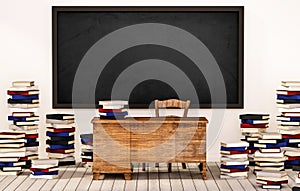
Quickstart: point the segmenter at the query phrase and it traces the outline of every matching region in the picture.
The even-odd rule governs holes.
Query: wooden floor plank
[[[11,191],[16,189],[29,175],[29,173],[28,172],[24,172],[20,175],[16,177],[18,178],[16,178],[11,182],[10,183],[5,189],[2,190],[5,191]]]
[[[0,186],[0,190],[4,190],[9,184],[15,180],[18,176],[6,176],[1,182]]]
[[[70,180],[67,185],[66,185],[64,190],[67,191],[73,191],[77,189],[77,187],[81,180],[87,169],[87,168],[80,166],[76,169],[76,171],[75,172],[70,179]]]
[[[212,175],[212,176],[216,182],[216,183],[218,186],[220,191],[227,191],[232,190],[228,183],[225,179],[220,179],[220,171],[216,164],[217,163],[211,162],[207,163],[208,165],[208,170]]]
[[[116,175],[114,174],[105,174],[105,178],[102,185],[101,190],[106,191],[106,190],[109,191],[107,190],[111,191],[115,180],[116,179]]]
[[[66,170],[65,172],[59,179],[56,183],[54,187],[50,190],[53,191],[62,191],[68,183],[75,172],[79,164],[77,164],[73,166],[69,166]],[[76,189],[75,187],[74,190]]]
[[[40,183],[40,184],[36,186],[42,186],[38,189],[38,187],[34,187],[33,189],[41,190],[42,191],[50,191],[55,185],[62,176],[63,178],[64,172],[65,174],[68,167],[63,167],[61,168],[60,166],[59,171],[59,178],[55,179],[46,180],[43,185],[42,183],[42,179],[37,180],[36,182]],[[35,184],[32,186],[33,187]]]
[[[87,190],[88,190],[92,182],[92,168],[90,167],[88,167],[85,173],[78,186],[76,190],[78,191]]]
[[[149,191],[155,190],[159,190],[160,189],[159,184],[159,180],[158,169],[154,164],[150,164],[147,169],[148,173],[149,180],[148,185],[149,185],[148,188]]]
[[[90,185],[89,189],[87,190],[92,191],[97,191],[101,190],[102,185],[104,181],[105,180],[93,180]]]
[[[262,189],[260,185],[256,183],[256,177],[253,173],[253,167],[250,167],[250,169],[248,173],[248,179],[249,181],[255,189],[255,190],[260,191],[265,191],[268,189]]]
[[[159,178],[160,190],[163,191],[167,191],[172,190],[171,183],[170,185],[169,175],[168,171],[167,164],[163,163],[160,163],[158,169],[159,174]]]
[[[192,179],[191,176],[189,169],[182,169],[182,168],[181,164],[177,164],[177,171],[179,171],[180,177],[182,182],[183,190],[188,191],[196,191],[196,189]]]
[[[137,190],[148,190],[148,174],[147,170],[149,165],[148,163],[144,164],[146,165],[146,168],[144,172],[142,169],[142,164],[139,165],[138,175]]]
[[[19,191],[21,191],[28,190],[31,186],[37,179],[30,178],[29,174],[26,179],[14,190]]]
[[[198,164],[194,163],[188,163],[186,164],[188,169],[189,169],[191,175],[191,179],[192,179],[194,184],[197,191],[207,191],[207,189],[204,181],[199,169]]]
[[[207,190],[212,191],[214,191],[219,190],[218,186],[211,173],[208,167],[207,166],[207,180],[205,180],[205,184],[207,188]],[[207,165],[208,166],[208,162]]]
[[[136,163],[132,164],[133,166],[132,180],[128,181],[125,182],[125,186],[124,191],[135,191],[137,187],[137,182],[139,167],[140,164],[139,163]]]
[[[178,166],[177,163],[172,163],[172,171],[169,176],[170,177],[170,181],[172,189],[172,191],[180,191],[184,189],[183,186],[180,174],[178,170]]]

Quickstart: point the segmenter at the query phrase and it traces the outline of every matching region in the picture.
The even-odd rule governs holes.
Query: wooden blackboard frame
[[[64,12],[71,11],[75,12],[80,11],[144,11],[161,11],[166,11],[164,12],[173,11],[179,11],[210,12],[238,12],[238,103],[233,104],[229,103],[226,104],[226,108],[230,108],[232,109],[237,108],[239,109],[244,108],[244,6],[200,6],[192,7],[188,6],[180,7],[159,7],[153,6],[149,7],[131,6],[133,7],[125,6],[104,7],[76,6],[53,6],[52,9],[52,73],[52,107],[57,109],[68,108],[72,108],[72,103],[58,103],[58,74],[57,49],[57,17],[58,13],[64,11]],[[212,108],[212,104],[201,104],[201,108]],[[82,104],[82,108],[92,108],[88,105]],[[132,107],[136,107],[133,104]]]

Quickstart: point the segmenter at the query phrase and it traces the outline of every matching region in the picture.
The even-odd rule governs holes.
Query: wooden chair
[[[155,115],[156,117],[160,117],[159,112],[159,108],[175,108],[184,109],[183,117],[187,117],[188,110],[190,105],[190,100],[184,101],[176,99],[169,99],[167,100],[162,100],[164,101],[156,100],[155,101]],[[171,172],[171,163],[168,163],[168,172]],[[182,164],[183,169],[186,169],[186,165],[187,164],[183,163]],[[145,163],[142,164],[142,169],[145,170]],[[158,163],[156,163],[156,167],[158,167]]]

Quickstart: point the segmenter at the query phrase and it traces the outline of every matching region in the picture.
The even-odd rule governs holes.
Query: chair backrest
[[[183,117],[187,117],[188,110],[190,105],[190,100],[184,101],[176,99],[167,99],[169,100],[165,100],[159,101],[161,100],[155,100],[155,113],[156,117],[159,117],[159,108],[179,108],[184,109],[184,112]]]

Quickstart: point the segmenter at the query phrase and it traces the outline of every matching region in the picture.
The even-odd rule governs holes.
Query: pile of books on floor
[[[26,148],[24,147],[25,139],[24,141],[25,135],[24,133],[12,132],[8,131],[10,132],[0,132],[0,175],[18,175],[26,164],[26,162],[20,160],[21,157],[25,157]]]
[[[21,133],[25,133],[25,139],[26,155],[20,159],[26,162],[26,165],[23,166],[23,168],[30,168],[32,159],[38,159],[38,148],[39,144],[38,140],[38,131],[37,133],[38,128],[39,116],[35,115],[36,110],[39,106],[39,91],[37,86],[35,86],[34,81],[16,81],[12,82],[12,86],[7,92],[9,97],[7,103],[8,101],[8,106],[13,113],[9,116],[8,115],[8,120],[12,122],[8,128],[12,130]]]
[[[128,113],[124,108],[127,104],[128,106],[128,101],[118,100],[102,100],[104,101],[99,101],[99,105],[98,112],[99,110],[100,119],[124,119],[128,114]]]
[[[279,131],[282,135],[283,140],[286,142],[286,147],[284,148],[285,152],[285,156],[287,157],[287,161],[285,161],[285,169],[294,168],[300,169],[300,148],[299,150],[300,144],[300,81],[282,81],[280,87],[276,90],[277,96],[277,106],[281,112],[280,116],[277,116],[278,126]]]
[[[75,151],[75,145],[74,147],[75,141],[74,137],[75,135],[75,122],[74,115],[72,114],[47,114],[46,117],[46,121],[47,125],[46,134],[47,138],[46,143],[47,145],[46,152],[48,152],[48,157],[52,159],[56,159],[59,161],[58,164],[60,166],[71,165],[75,165],[75,159],[74,155]]]
[[[262,188],[276,189],[280,189],[282,184],[288,184],[288,177],[284,169],[284,162],[285,160],[284,153],[280,147],[285,143],[282,142],[282,138],[280,133],[272,132],[268,132],[270,133],[265,132],[260,134],[259,143],[254,146],[259,147],[259,150],[255,152],[254,156],[254,160],[256,165],[254,169],[256,176],[256,182],[262,185]]]
[[[243,179],[248,177],[248,170],[249,172],[248,163],[249,165],[248,156],[248,152],[247,148],[249,145],[249,143],[241,141],[242,142],[232,143],[226,143],[222,142],[221,145],[221,149],[220,154],[221,152],[221,161],[220,172],[221,170],[220,178],[230,178]]]
[[[268,121],[270,117],[269,114],[255,114],[251,113],[253,114],[241,114],[239,117],[241,121],[240,127],[242,134],[242,136],[241,141],[245,141],[249,143],[249,147],[248,148],[249,152],[248,156],[249,158],[249,163],[250,167],[255,165],[254,159],[253,161],[254,155],[254,153],[259,149],[253,145],[257,143],[258,143],[259,135],[260,133],[265,132],[266,132],[266,130],[269,126],[269,121]]]
[[[30,173],[30,178],[36,178],[51,179],[58,178],[59,169],[58,166],[58,160],[52,159],[39,159],[35,160],[32,160],[32,166],[30,169],[31,175]]]
[[[80,135],[81,141],[81,158],[82,162],[88,166],[92,166],[93,158],[93,134],[82,134]]]

